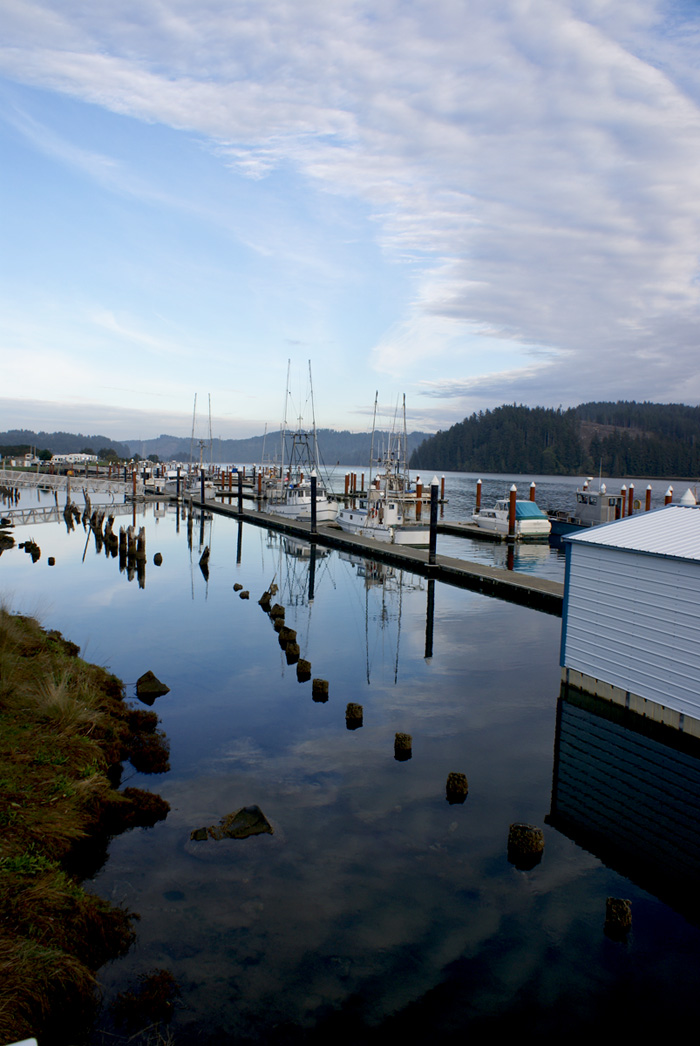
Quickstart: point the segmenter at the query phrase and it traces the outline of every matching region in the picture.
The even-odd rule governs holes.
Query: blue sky
[[[2,250],[0,254],[0,427],[82,430],[128,439],[189,432],[195,392],[201,406],[210,392],[216,436],[249,436],[280,425],[289,357],[301,398],[309,358],[312,363],[318,425],[367,429],[376,389],[386,413],[405,391],[410,427],[434,430],[505,401],[563,407],[596,398],[700,402],[699,242],[700,235],[700,5],[656,0],[170,0],[0,0],[0,189]]]

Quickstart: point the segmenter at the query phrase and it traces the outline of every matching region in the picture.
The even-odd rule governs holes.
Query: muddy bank
[[[134,940],[136,914],[111,905],[83,889],[79,880],[99,867],[111,836],[135,826],[150,826],[167,815],[168,805],[158,795],[136,789],[118,789],[123,763],[128,760],[141,772],[162,772],[168,769],[168,745],[154,712],[128,708],[122,682],[108,672],[79,658],[77,647],[55,632],[45,632],[35,620],[0,611],[0,1043],[36,1036],[42,1044],[79,1041],[81,1029],[89,1029],[99,995],[95,971],[107,961],[124,953]]]

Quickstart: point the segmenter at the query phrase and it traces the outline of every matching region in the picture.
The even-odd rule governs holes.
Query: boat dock
[[[258,526],[279,531],[309,542],[353,552],[383,562],[394,564],[422,576],[543,611],[558,616],[562,613],[564,587],[562,583],[474,562],[436,554],[435,563],[430,563],[428,549],[386,543],[347,532],[333,525],[318,525],[314,536],[310,524],[263,512],[240,511],[232,505],[223,505],[211,500],[202,501],[193,499],[191,503],[194,507]],[[439,530],[454,524],[437,524]],[[470,524],[461,524],[462,529]]]

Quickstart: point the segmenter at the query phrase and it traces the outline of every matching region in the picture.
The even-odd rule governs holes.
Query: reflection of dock
[[[38,524],[52,522],[57,522],[64,518],[64,510],[55,505],[40,507],[15,508],[10,510],[3,509],[2,516],[11,520],[13,525]],[[134,507],[130,504],[112,504],[99,507],[104,508],[106,516],[132,515]]]
[[[490,566],[436,554],[434,564],[429,563],[429,550],[401,545],[388,544],[343,531],[336,527],[320,525],[312,539],[317,544],[350,551],[387,563],[393,563],[423,576],[470,589],[557,615],[561,615],[564,587],[561,583]],[[262,512],[237,511],[237,507],[220,505],[208,500],[205,507],[216,513],[295,536],[306,541],[312,541],[311,525]],[[200,501],[193,503],[201,508]]]
[[[116,477],[108,477],[102,478],[91,475],[87,476],[76,474],[72,476],[31,472],[21,472],[0,469],[0,485],[18,489],[35,488],[64,492],[68,489],[73,491],[84,488],[90,493],[110,493],[123,495],[126,490],[130,490],[132,485]],[[142,491],[143,481],[136,481]]]

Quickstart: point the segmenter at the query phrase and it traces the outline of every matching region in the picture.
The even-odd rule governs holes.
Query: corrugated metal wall
[[[696,718],[700,715],[700,564],[582,544],[571,545],[567,603],[563,625],[562,664]]]

